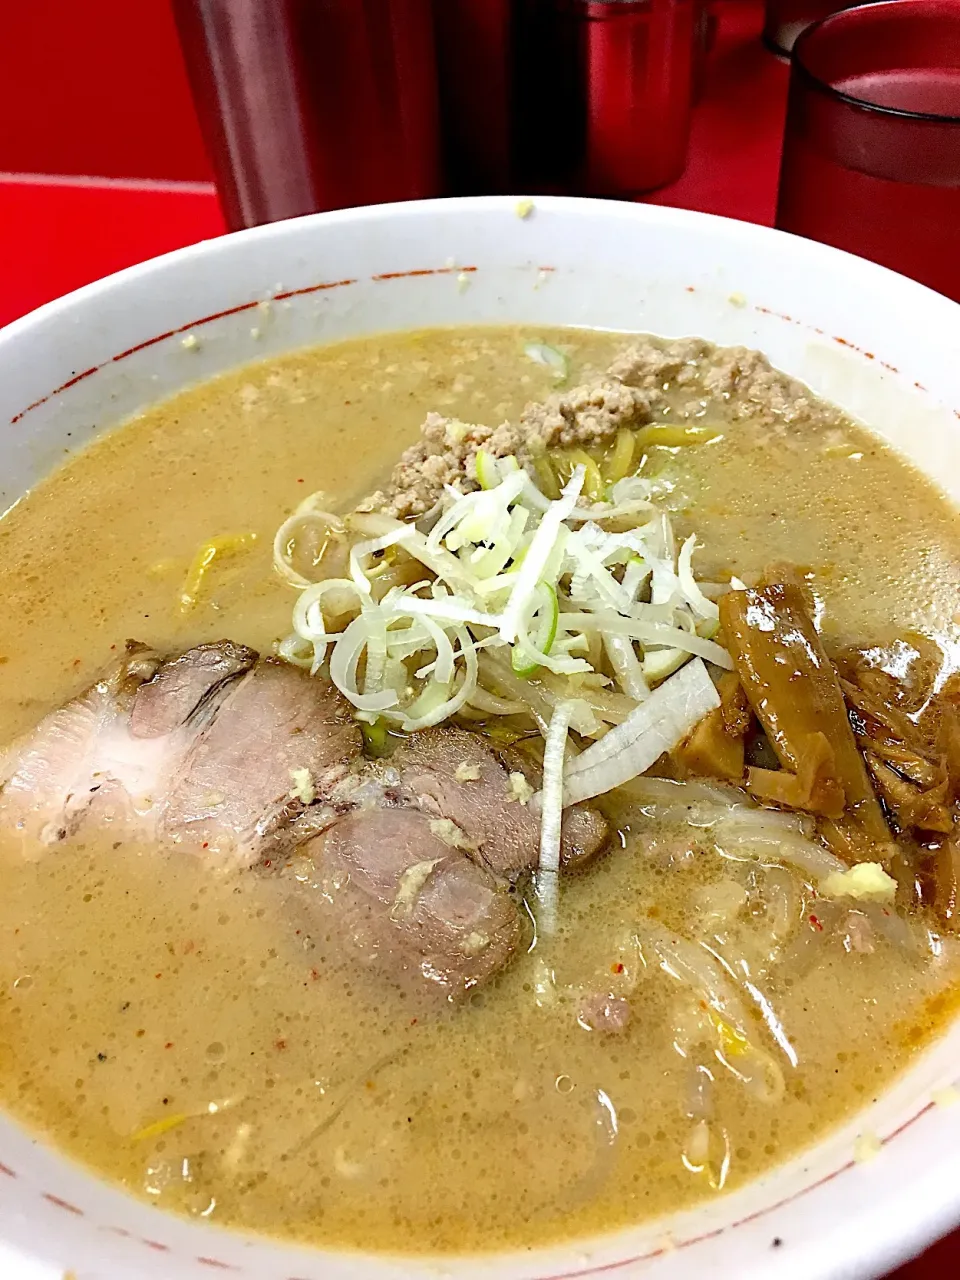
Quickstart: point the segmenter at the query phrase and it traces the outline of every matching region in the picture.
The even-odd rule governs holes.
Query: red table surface
[[[46,301],[135,262],[221,232],[224,228],[214,192],[197,186],[87,180],[6,179],[0,173],[0,281],[0,324],[6,323]],[[680,181],[650,197],[652,202],[699,209],[762,223],[773,221],[787,78],[787,67],[759,46],[762,5],[756,0],[718,0],[721,23],[716,46],[711,55],[705,92],[696,112],[687,169]]]
[[[201,185],[36,178],[0,175],[0,324],[5,324],[45,302],[110,273],[156,255],[221,233],[225,229],[214,191]],[[710,60],[704,92],[696,112],[687,171],[679,181],[649,198],[652,203],[696,209],[769,225],[773,222],[788,68],[762,48],[759,38],[763,6],[756,0],[719,0],[720,30]],[[933,1280],[960,1275],[960,1230],[896,1272],[894,1280]]]

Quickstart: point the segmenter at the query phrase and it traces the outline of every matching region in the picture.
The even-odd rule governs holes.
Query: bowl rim
[[[591,214],[599,219],[638,221],[693,230],[708,225],[735,241],[778,244],[806,257],[842,262],[847,270],[884,280],[890,289],[911,294],[917,302],[941,312],[945,322],[960,323],[960,305],[933,289],[891,269],[847,251],[774,227],[713,213],[646,203],[636,203],[591,197],[517,194],[438,198],[369,205],[307,214],[209,237],[136,263],[61,295],[0,326],[0,341],[18,338],[32,326],[74,306],[92,302],[119,285],[132,283],[192,258],[227,252],[235,245],[252,247],[291,235],[297,228],[388,222],[453,211],[466,215],[512,212],[519,218],[518,206],[531,202],[532,210],[561,215]]]
[[[205,240],[134,265],[49,302],[0,329],[0,344],[31,339],[34,331],[46,321],[99,302],[120,284],[136,284],[172,265],[227,252],[240,243],[248,250],[291,234],[293,229],[308,224],[326,227],[367,222],[390,225],[405,217],[418,218],[453,209],[465,216],[495,212],[499,215],[525,197],[496,196],[375,206],[309,215]],[[742,246],[765,243],[825,265],[842,259],[849,272],[883,280],[895,299],[922,308],[926,315],[960,333],[960,306],[920,284],[853,255],[775,229],[708,214],[653,205],[630,205],[612,201],[532,196],[535,208],[561,215],[591,216],[600,219],[638,221],[696,233],[697,227],[710,226]],[[923,1200],[924,1215],[891,1223],[834,1265],[820,1266],[819,1275],[868,1275],[877,1266],[889,1267],[932,1239],[944,1226],[960,1218],[960,1188],[952,1197]],[[181,327],[184,332],[203,322],[192,322]]]

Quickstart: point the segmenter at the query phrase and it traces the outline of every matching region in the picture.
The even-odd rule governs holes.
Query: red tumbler
[[[871,2],[871,0],[766,0],[763,40],[773,51],[785,56],[789,55],[797,38],[806,27],[844,8]]]
[[[448,191],[458,194],[507,192],[511,187],[511,125],[512,103],[511,72],[513,53],[513,0],[434,0],[445,180]]]
[[[787,120],[776,223],[780,228],[857,253],[914,278],[960,302],[960,4],[955,0],[883,0],[840,12],[805,30],[794,47]]]
[[[172,0],[195,102],[228,224],[233,230],[317,210],[440,195],[439,127],[431,0]]]
[[[517,0],[514,47],[514,133],[517,185],[600,195],[631,195],[664,186],[679,177],[685,166],[690,125],[696,36],[703,15],[700,0]]]
[[[702,95],[706,76],[708,56],[715,45],[718,26],[718,18],[710,0],[695,0],[694,21],[694,54],[692,92],[693,102],[697,103]]]

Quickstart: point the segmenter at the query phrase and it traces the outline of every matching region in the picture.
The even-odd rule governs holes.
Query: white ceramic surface
[[[5,506],[72,448],[153,400],[243,362],[297,347],[379,330],[443,323],[512,321],[686,334],[762,348],[777,363],[863,419],[960,499],[960,307],[884,270],[830,249],[746,224],[642,205],[545,199],[523,220],[511,198],[373,208],[299,219],[198,245],[125,272],[56,302],[0,332],[0,506]],[[170,1218],[99,1183],[0,1119],[0,1276],[14,1280],[52,1280],[69,1267],[80,1280],[120,1280],[128,1277],[209,1280],[218,1274],[267,1280],[396,1280],[401,1276],[502,1280],[605,1275],[634,1279],[807,1280],[876,1276],[960,1220],[960,1110],[933,1106],[931,1092],[960,1075],[960,1023],[892,1089],[844,1130],[750,1187],[667,1221],[572,1246],[494,1258],[419,1262],[312,1253]],[[854,1138],[867,1130],[887,1140],[870,1165],[852,1164]]]

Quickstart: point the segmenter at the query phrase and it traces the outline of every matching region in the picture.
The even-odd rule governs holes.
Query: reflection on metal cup
[[[434,0],[438,70],[440,87],[446,188],[456,194],[507,192],[511,185],[511,131],[512,93],[511,82],[514,39],[513,0]]]
[[[172,0],[188,72],[228,224],[234,229],[318,210],[438,195],[441,189],[436,71],[431,0]]]
[[[516,136],[519,174],[523,183],[595,194],[622,195],[654,189],[677,179],[684,169],[690,125],[696,36],[701,18],[700,0],[520,0],[514,58]]]
[[[172,0],[187,67],[228,224],[234,229],[318,210],[451,193],[536,189],[622,195],[651,190],[677,179],[685,166],[695,71],[702,68],[708,17],[707,0]]]

